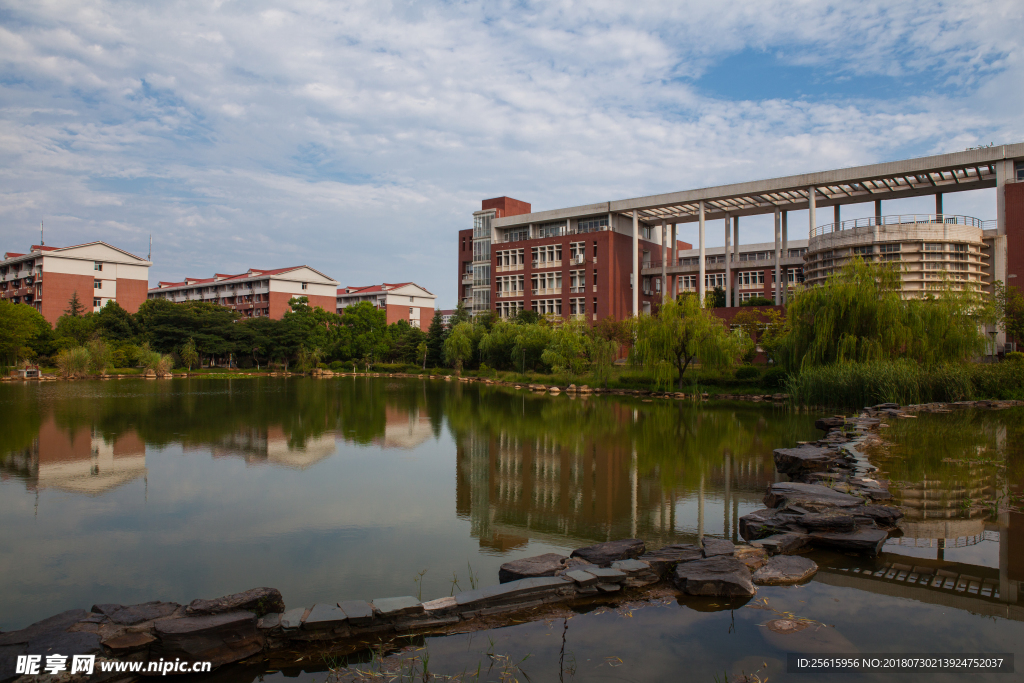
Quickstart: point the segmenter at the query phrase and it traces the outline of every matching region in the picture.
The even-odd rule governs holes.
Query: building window
[[[307,290],[308,286],[308,283],[303,282],[302,284],[301,282],[301,289],[303,290]]]
[[[763,288],[764,282],[764,271],[746,271],[742,272],[738,272],[736,278],[737,287],[746,287],[750,288],[759,287]]]
[[[504,242],[524,241],[529,239],[529,228],[518,228],[506,231],[504,238]]]
[[[412,316],[414,312],[414,308],[412,307],[410,307],[409,310],[409,315]]]
[[[608,220],[606,216],[605,218],[582,220],[579,220],[577,232],[583,233],[595,232],[608,227]]]
[[[94,280],[94,289],[102,289],[102,280]]]
[[[873,246],[859,246],[853,248],[853,253],[857,255],[868,255],[873,254]]]
[[[1016,164],[1016,179],[1020,182],[1024,181],[1024,162],[1018,161]]]
[[[679,278],[679,291],[695,291],[697,288],[697,275],[685,275]]]
[[[879,253],[884,254],[897,253],[901,251],[901,244],[897,243],[891,243],[887,244],[879,244]]]
[[[97,271],[102,271],[103,269],[103,264],[100,262],[94,262],[94,270]]]
[[[943,251],[943,244],[939,243],[925,243],[924,250],[930,252],[939,252]]]
[[[94,308],[96,308],[101,307],[102,303],[102,302],[101,298],[94,298],[93,300],[93,304]]]
[[[561,221],[542,224],[537,227],[537,238],[554,237],[563,235],[566,229],[566,223]]]

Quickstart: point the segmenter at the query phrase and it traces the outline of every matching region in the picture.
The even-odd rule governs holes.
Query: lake
[[[383,377],[291,378],[261,377],[0,384],[0,520],[0,630],[19,628],[57,612],[104,602],[192,601],[265,585],[279,588],[289,606],[410,594],[426,600],[497,582],[498,566],[510,560],[625,537],[641,537],[652,547],[709,536],[737,539],[738,517],[759,508],[767,484],[782,478],[774,472],[771,450],[820,437],[814,414],[760,403],[714,404],[604,396],[551,396],[487,385]],[[736,610],[680,598],[634,606],[627,617],[618,609],[587,609],[570,620],[510,626],[488,635],[510,657],[532,656],[521,665],[533,681],[565,679],[563,629],[581,680],[678,680],[681,666],[703,680],[767,666],[773,680],[784,680],[785,652],[817,647],[874,652],[1014,652],[1024,633],[1018,585],[1024,578],[1024,524],[1017,513],[989,511],[1020,496],[1023,410],[965,412],[903,420],[885,430],[894,443],[875,457],[908,515],[902,537],[891,539],[877,560],[815,552],[821,571],[805,588],[762,588],[753,602]],[[480,634],[427,639],[434,666],[453,674],[478,666]],[[797,613],[823,626],[784,636],[765,628],[774,611]],[[285,672],[324,680],[322,662]],[[939,587],[921,582],[926,572],[951,574]],[[242,679],[286,674],[238,671]]]

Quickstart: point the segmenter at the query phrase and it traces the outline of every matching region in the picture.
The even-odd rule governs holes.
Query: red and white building
[[[100,241],[61,248],[34,244],[27,253],[6,252],[0,264],[0,299],[31,305],[36,308],[51,325],[55,325],[76,293],[85,311],[97,311],[112,299],[130,313],[135,313],[146,298],[150,261]]]
[[[335,293],[339,283],[307,265],[276,269],[251,269],[241,274],[217,274],[208,278],[186,278],[181,282],[160,282],[157,287],[149,289],[148,296],[152,299],[163,299],[178,303],[190,301],[202,301],[216,304],[236,310],[244,317],[268,317],[279,319],[290,310],[289,301],[294,297],[307,297],[310,307],[333,311],[335,304]]]
[[[386,321],[389,325],[404,319],[413,327],[425,329],[429,326],[434,312],[436,296],[424,288],[411,282],[394,284],[386,283],[378,285],[359,287],[353,286],[337,289],[336,313],[341,314],[345,307],[368,301],[377,308],[386,311]]]

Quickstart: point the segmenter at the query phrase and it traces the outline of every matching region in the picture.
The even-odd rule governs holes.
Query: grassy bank
[[[859,407],[888,402],[902,404],[990,399],[1024,399],[1024,362],[1010,361],[989,364],[965,363],[925,367],[908,360],[843,363],[805,369],[788,380],[787,389],[793,400],[806,405],[845,407]]]

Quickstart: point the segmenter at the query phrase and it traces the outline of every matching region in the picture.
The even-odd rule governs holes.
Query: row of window
[[[765,282],[764,271],[745,271],[736,273],[736,282],[738,287],[748,287],[763,286]],[[709,290],[719,287],[724,289],[726,285],[725,273],[707,273],[705,277],[705,288]],[[697,291],[698,275],[684,275],[679,277],[679,291]],[[804,282],[803,268],[788,268],[785,273],[788,284],[796,284]],[[771,270],[771,284],[775,283],[775,272]]]

